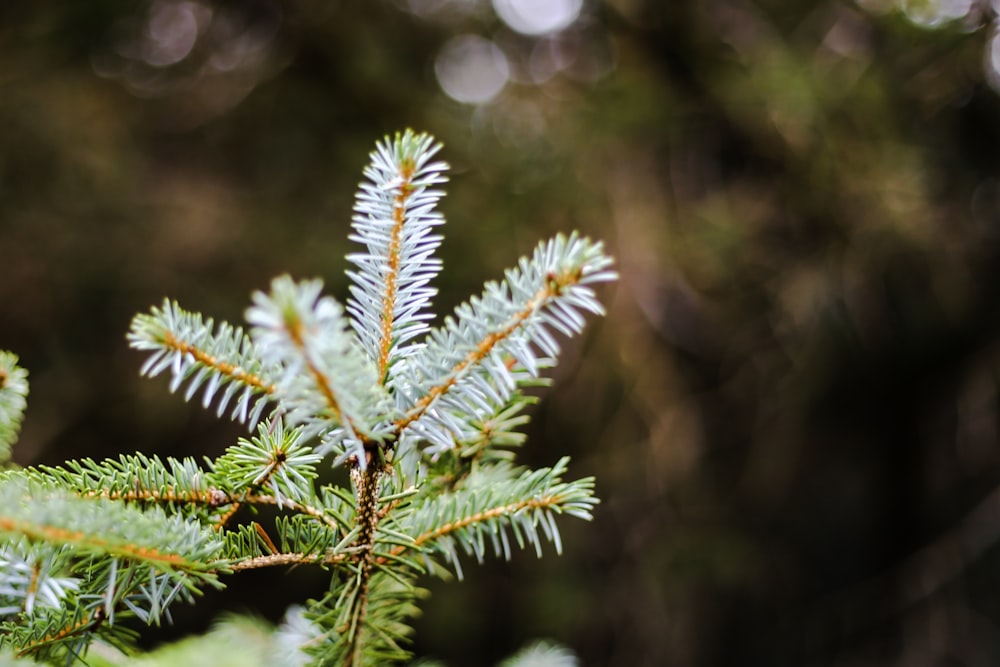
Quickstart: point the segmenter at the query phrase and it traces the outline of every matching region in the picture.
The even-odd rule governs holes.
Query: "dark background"
[[[438,584],[417,627],[416,652],[458,665],[488,664],[538,636],[570,645],[587,665],[993,665],[1000,661],[1000,457],[998,410],[1000,343],[1000,106],[992,64],[994,17],[986,2],[731,0],[586,0],[576,21],[554,35],[520,35],[483,0],[331,1],[0,2],[0,347],[17,353],[32,375],[29,412],[14,458],[26,465],[139,450],[162,455],[214,455],[241,431],[168,394],[164,382],[143,380],[123,338],[131,316],[170,296],[188,309],[239,322],[251,294],[281,272],[324,278],[330,292],[343,298],[351,201],[374,140],[404,127],[432,132],[447,145],[442,156],[452,164],[439,312],[445,312],[555,231],[577,229],[605,240],[617,258],[622,280],[601,292],[610,313],[567,346],[552,389],[536,411],[522,460],[541,466],[571,453],[573,476],[597,475],[601,503],[592,524],[563,521],[566,555],[466,567],[467,582]],[[318,578],[299,570],[241,577],[198,609],[178,609],[174,635],[202,630],[222,610],[250,611],[275,619]],[[463,34],[491,40],[506,57],[510,82],[481,105],[457,102],[438,85],[450,41]]]

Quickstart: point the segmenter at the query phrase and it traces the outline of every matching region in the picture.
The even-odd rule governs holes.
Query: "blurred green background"
[[[1000,119],[994,10],[984,1],[606,0],[385,0],[367,2],[280,0],[54,0],[0,3],[0,348],[14,350],[31,373],[30,411],[14,458],[25,465],[141,450],[166,455],[216,455],[241,431],[168,394],[164,382],[139,379],[140,358],[123,340],[131,316],[168,297],[217,318],[240,322],[250,294],[279,273],[323,277],[331,293],[344,297],[348,225],[356,185],[375,139],[408,126],[435,134],[452,166],[438,310],[445,313],[545,237],[575,228],[605,240],[618,259],[620,283],[601,292],[610,312],[567,346],[552,389],[536,410],[522,461],[542,465],[569,452],[574,476],[597,474],[602,501],[593,524],[563,521],[566,555],[466,567],[465,583],[435,583],[413,648],[456,666],[489,664],[538,636],[571,645],[585,665],[996,665],[1000,660]],[[302,569],[240,577],[197,609],[180,609],[161,639],[200,631],[226,609],[274,618],[320,580]]]

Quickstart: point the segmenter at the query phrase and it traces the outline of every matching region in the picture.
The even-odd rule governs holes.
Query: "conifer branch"
[[[214,585],[214,556],[221,545],[207,533],[177,517],[171,517],[151,510],[142,511],[105,500],[76,498],[50,488],[27,485],[18,480],[0,484],[0,533],[5,533],[52,545],[70,547],[75,553],[125,558],[146,563],[161,571],[187,576]],[[195,586],[185,580],[185,585]]]
[[[402,231],[406,218],[405,212],[407,199],[412,192],[412,181],[414,170],[413,160],[405,159],[401,161],[392,208],[392,224],[386,256],[386,262],[384,282],[385,286],[382,301],[380,340],[377,359],[378,377],[380,382],[385,382],[389,364],[395,319],[395,308],[399,286],[398,282],[401,265],[401,249]]]
[[[210,507],[217,507],[227,505],[233,502],[225,493],[217,489],[209,489],[204,491],[196,490],[173,489],[168,487],[164,489],[137,489],[130,491],[97,490],[82,492],[81,497],[94,498],[137,503],[157,503],[175,505],[204,505]]]
[[[158,505],[169,514],[182,514],[206,519],[233,502],[231,495],[214,483],[209,474],[191,458],[163,460],[135,453],[101,461],[86,459],[66,462],[63,467],[44,466],[23,471],[22,476],[42,485],[56,484],[62,489],[86,499],[100,499],[143,506]]]
[[[16,653],[16,657],[26,657],[41,652],[46,648],[56,644],[64,643],[78,637],[82,638],[94,633],[104,622],[106,617],[102,607],[98,607],[87,613],[83,614],[81,618],[74,619],[69,623],[55,629],[50,633],[19,644],[20,648]]]
[[[211,460],[161,458],[137,454],[99,461],[83,458],[60,466],[0,471],[0,649],[39,659],[78,663],[95,637],[127,649],[133,639],[119,619],[130,616],[150,625],[169,619],[175,601],[192,601],[205,587],[222,587],[222,576],[261,568],[317,565],[332,572],[327,594],[290,617],[275,659],[357,667],[402,661],[421,591],[416,578],[449,563],[461,578],[460,551],[482,560],[489,551],[510,558],[512,544],[541,551],[543,541],[562,551],[556,514],[588,520],[596,503],[593,478],[564,482],[568,459],[535,471],[514,467],[511,448],[523,442],[524,408],[534,400],[522,390],[547,383],[540,373],[554,363],[560,349],[554,334],[579,334],[586,314],[602,314],[593,286],[615,278],[601,244],[574,234],[548,240],[433,330],[428,326],[441,237],[433,232],[444,220],[437,208],[445,165],[432,159],[441,147],[429,136],[406,131],[377,144],[355,202],[351,238],[365,249],[349,256],[352,283],[346,309],[323,292],[320,280],[275,279],[267,292],[256,292],[246,316],[250,332],[187,312],[171,301],[133,319],[127,340],[146,355],[143,375],[169,374],[171,392],[185,386],[185,401],[201,392],[202,404],[250,425],[251,432]],[[0,353],[0,463],[8,454],[23,414],[27,383],[12,354]],[[332,453],[334,465],[348,464],[352,486],[319,485],[321,461]],[[244,519],[243,507],[270,509]]]
[[[413,539],[413,547],[418,548],[424,544],[465,529],[472,525],[486,522],[507,515],[513,515],[523,511],[558,508],[562,498],[558,496],[545,496],[543,497],[524,500],[480,511],[455,521],[446,523],[430,531],[417,535]],[[402,553],[406,548],[398,546],[393,553]]]
[[[306,349],[301,322],[296,319],[291,319],[285,322],[285,326],[288,337],[301,356],[302,361],[323,397],[334,421],[341,423],[349,428],[353,436],[357,437],[357,431],[350,418],[345,418],[331,385],[331,381],[310,356],[310,352]]]
[[[28,392],[27,372],[17,365],[18,359],[16,355],[8,352],[0,351],[0,465],[10,459],[11,447],[16,440],[26,407],[26,399]]]
[[[179,554],[150,547],[122,542],[111,541],[86,532],[63,527],[39,524],[0,516],[0,532],[22,535],[29,539],[57,545],[64,545],[79,551],[98,551],[114,556],[119,556],[144,561],[162,569],[198,569],[202,566],[196,561],[190,561]]]
[[[553,543],[557,552],[561,553],[562,545],[554,514],[566,514],[590,521],[592,508],[599,502],[593,495],[594,478],[587,478],[565,483],[560,478],[567,470],[568,458],[563,458],[551,468],[523,471],[501,465],[486,472],[476,470],[464,480],[461,488],[434,496],[403,518],[401,524],[393,523],[392,528],[414,537],[412,543],[399,545],[392,550],[392,555],[401,556],[411,549],[418,551],[428,549],[445,557],[462,577],[456,544],[481,562],[486,552],[486,539],[491,544],[494,554],[509,559],[512,553],[508,531],[522,548],[530,544],[541,557],[541,537]]]
[[[303,437],[321,435],[331,447],[342,446],[345,451],[363,462],[365,444],[382,437],[376,426],[380,416],[388,409],[388,396],[377,380],[373,362],[366,358],[356,342],[348,333],[342,307],[333,298],[321,296],[322,282],[317,280],[297,283],[286,276],[273,280],[270,294],[254,293],[254,304],[247,312],[247,319],[253,327],[251,334],[258,347],[264,351],[265,359],[283,369],[277,384],[277,393],[287,421],[302,428]]]
[[[458,307],[454,316],[446,319],[444,326],[431,332],[427,344],[411,356],[393,384],[398,396],[409,405],[393,423],[393,432],[416,428],[416,434],[430,442],[429,452],[435,454],[453,448],[455,442],[468,439],[472,435],[464,425],[469,417],[480,418],[502,406],[524,382],[537,376],[539,369],[550,364],[560,351],[550,328],[569,336],[579,332],[585,323],[581,312],[604,313],[590,285],[615,279],[616,274],[610,270],[611,261],[600,244],[574,234],[567,237],[560,235],[538,246],[530,259],[523,257],[518,266],[506,272],[504,283],[488,283],[482,296]],[[510,357],[516,359],[516,367],[508,366]]]
[[[216,328],[212,319],[204,320],[201,315],[185,311],[174,302],[166,300],[160,308],[154,307],[149,314],[139,314],[133,320],[127,338],[132,348],[150,353],[140,373],[153,377],[169,370],[171,374],[170,390],[174,392],[187,382],[184,400],[191,400],[198,389],[203,389],[202,405],[206,408],[217,399],[216,412],[221,416],[235,395],[240,392],[230,417],[254,427],[276,388],[271,378],[276,369],[264,367],[250,339],[240,328],[221,321]]]
[[[245,496],[271,493],[279,506],[285,501],[308,501],[315,496],[313,482],[317,475],[315,465],[323,458],[304,443],[299,429],[286,429],[282,421],[273,422],[265,421],[258,426],[257,433],[251,438],[241,438],[222,455],[211,464],[211,474],[207,477],[212,484],[224,489],[233,499],[245,502]]]
[[[260,377],[246,371],[240,367],[222,360],[186,341],[178,340],[169,331],[164,333],[162,342],[164,347],[173,350],[182,355],[190,355],[196,363],[203,367],[211,369],[230,380],[253,388],[266,394],[274,394],[275,386],[267,382]]]
[[[426,321],[433,316],[428,311],[431,298],[437,291],[428,285],[442,265],[433,255],[442,238],[430,231],[445,220],[435,208],[443,193],[433,187],[446,181],[443,172],[447,167],[444,163],[431,161],[441,147],[428,135],[407,130],[379,143],[365,172],[366,180],[360,187],[354,209],[352,240],[363,244],[367,252],[351,254],[348,258],[358,269],[347,273],[354,281],[347,307],[352,317],[352,325],[369,357],[376,361],[378,381],[386,383],[393,363],[407,354],[406,342],[427,331]]]
[[[67,567],[69,559],[68,550],[59,547],[34,545],[24,539],[0,546],[0,617],[23,612],[29,614],[40,608],[59,608],[67,596],[80,589],[80,581],[75,577],[68,575]]]
[[[461,360],[448,370],[442,382],[430,387],[411,409],[393,423],[395,430],[401,431],[424,415],[432,404],[441,396],[450,390],[459,381],[466,370],[488,358],[498,344],[509,338],[555,293],[547,286],[538,291],[519,312],[515,313],[499,330],[488,332]]]
[[[379,512],[379,488],[384,472],[376,465],[369,465],[364,469],[358,467],[352,468],[352,477],[356,488],[358,537],[356,543],[360,551],[357,555],[357,574],[355,582],[356,590],[349,613],[349,624],[350,630],[347,634],[348,650],[348,659],[346,665],[361,664],[361,652],[364,646],[361,640],[361,634],[366,627],[369,602],[369,589],[374,566],[374,538],[381,516]]]
[[[338,565],[346,561],[351,555],[342,553],[325,555],[321,554],[289,553],[277,553],[258,556],[241,561],[232,562],[229,566],[230,570],[234,572],[272,567],[316,564],[326,566]]]
[[[393,226],[387,254],[387,268],[385,282],[385,292],[381,316],[382,323],[377,363],[378,375],[380,382],[384,383],[387,374],[392,341],[392,332],[394,321],[394,306],[397,298],[398,282],[398,276],[400,265],[400,238],[403,224],[405,220],[403,212],[405,199],[409,189],[409,179],[412,174],[407,169],[403,175],[404,182],[400,186],[393,209]]]

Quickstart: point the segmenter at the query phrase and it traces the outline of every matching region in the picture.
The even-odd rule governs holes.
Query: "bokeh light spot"
[[[541,35],[557,32],[571,25],[579,16],[582,6],[582,0],[493,0],[493,6],[498,15],[511,29],[526,35]]]
[[[1000,91],[1000,31],[994,31],[989,40],[986,52],[985,62],[986,78],[989,83],[995,90]]]
[[[901,4],[901,9],[912,22],[923,27],[934,28],[948,22],[963,18],[968,15],[972,7],[972,0],[904,0]]]
[[[158,3],[152,10],[147,27],[148,38],[144,58],[149,64],[158,67],[163,67],[175,64],[187,57],[197,41],[199,32],[199,23],[196,10],[203,9],[193,2],[170,2],[168,3]]]
[[[507,60],[500,48],[491,41],[478,36],[469,34],[454,38],[445,44],[438,55],[435,64],[435,72],[440,85],[448,96],[460,102],[472,104],[481,104],[489,101],[499,94],[506,84],[510,75],[510,68]]]

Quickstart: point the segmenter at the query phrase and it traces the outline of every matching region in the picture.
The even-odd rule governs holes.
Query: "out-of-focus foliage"
[[[539,405],[531,440],[555,444],[528,455],[543,464],[566,450],[598,477],[602,504],[594,526],[564,535],[569,556],[521,566],[516,559],[458,589],[434,589],[436,612],[417,629],[418,650],[462,665],[493,661],[544,634],[573,647],[585,664],[903,664],[920,663],[994,664],[1000,657],[1000,418],[997,411],[1000,315],[1000,105],[993,70],[995,19],[988,2],[751,0],[544,0],[533,15],[518,1],[408,0],[353,3],[100,1],[0,4],[0,348],[14,350],[32,373],[32,402],[15,458],[25,464],[141,448],[186,455],[227,440],[212,423],[137,380],[137,363],[121,341],[130,315],[167,295],[221,317],[272,274],[319,275],[346,297],[340,264],[352,193],[371,138],[407,125],[434,133],[447,145],[454,172],[441,307],[449,306],[543,235],[573,227],[610,241],[623,279],[608,296],[609,316],[561,365],[551,397]],[[241,609],[284,594],[298,575],[226,594],[219,606]],[[208,623],[192,617],[180,631]]]

